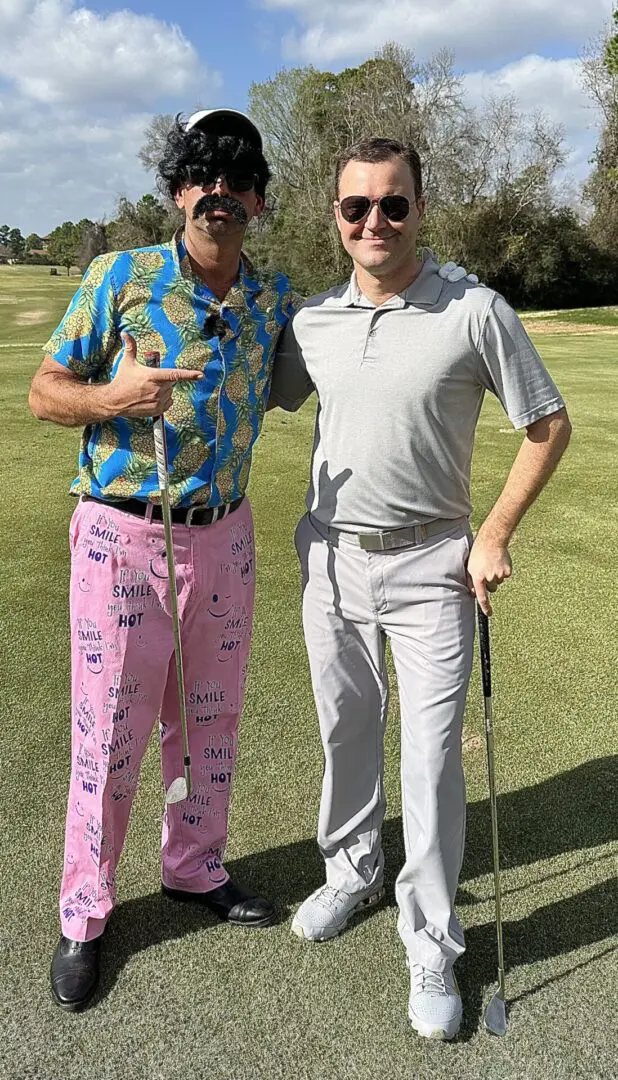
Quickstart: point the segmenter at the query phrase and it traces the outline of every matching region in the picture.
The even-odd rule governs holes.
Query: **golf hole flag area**
[[[149,745],[119,873],[119,904],[105,936],[101,983],[92,1008],[81,1014],[63,1014],[50,999],[49,964],[59,934],[57,901],[69,774],[68,526],[79,433],[34,421],[26,407],[28,386],[48,334],[58,321],[78,280],[50,277],[47,268],[0,267],[0,363],[2,394],[2,785],[2,949],[0,1076],[4,1080],[407,1080],[616,1080],[618,1007],[618,652],[617,585],[618,338],[604,328],[586,335],[544,333],[536,341],[569,406],[574,429],[571,447],[549,487],[526,517],[513,542],[514,579],[499,591],[491,624],[493,709],[499,818],[508,1030],[504,1039],[489,1036],[481,1018],[497,982],[491,835],[478,656],[466,713],[464,749],[468,790],[467,846],[458,899],[468,950],[455,969],[465,1005],[462,1032],[452,1045],[417,1038],[407,1024],[408,978],[396,925],[393,885],[403,858],[399,785],[399,717],[394,699],[386,738],[386,899],[331,943],[311,945],[290,934],[291,914],[324,877],[314,839],[323,762],[301,631],[299,575],[292,541],[303,508],[314,414],[311,401],[297,414],[270,413],[255,454],[251,490],[257,528],[258,594],[247,701],[242,726],[226,864],[234,878],[278,902],[280,923],[252,933],[223,925],[191,906],[171,904],[160,896],[158,847],[164,802],[156,738]],[[474,525],[481,521],[499,492],[522,436],[504,437],[504,413],[488,399],[481,415],[473,472]],[[24,320],[27,311],[48,313],[45,323]]]

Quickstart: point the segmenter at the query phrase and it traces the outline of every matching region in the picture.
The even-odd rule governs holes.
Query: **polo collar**
[[[424,248],[422,252],[422,268],[417,278],[402,293],[396,294],[380,305],[376,305],[363,294],[359,288],[355,272],[352,273],[350,280],[345,290],[340,297],[334,298],[339,307],[355,307],[389,309],[403,308],[408,305],[419,306],[433,306],[439,300],[444,283],[438,275],[439,265],[430,249]]]

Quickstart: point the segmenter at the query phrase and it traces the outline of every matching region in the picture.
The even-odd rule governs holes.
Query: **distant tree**
[[[605,33],[589,44],[583,56],[582,67],[584,87],[599,109],[602,119],[602,126],[598,145],[592,160],[594,167],[583,191],[594,209],[590,224],[590,232],[597,244],[610,255],[618,249],[618,32],[611,33],[611,26]],[[618,10],[613,15],[614,28],[618,31]]]
[[[124,196],[119,197],[114,218],[105,229],[111,249],[116,250],[123,250],[160,244],[170,239],[178,220],[177,215],[171,214],[161,200],[151,194],[146,194],[134,203]]]
[[[81,227],[81,238],[76,252],[75,263],[84,273],[95,257],[108,251],[108,246],[105,226],[101,223],[89,222]]]
[[[67,221],[53,230],[49,237],[49,255],[52,261],[66,268],[68,277],[71,268],[75,263],[80,241],[80,231],[73,222]]]
[[[138,157],[146,170],[155,171],[163,152],[167,135],[174,123],[175,117],[170,114],[159,114],[154,116],[144,131],[144,142],[138,153]]]
[[[351,263],[341,245],[332,210],[335,160],[342,149],[365,137],[377,134],[415,144],[423,162],[423,187],[428,200],[428,212],[421,240],[441,255],[455,258],[474,269],[481,268],[485,281],[493,280],[510,256],[509,240],[520,236],[519,219],[526,213],[544,214],[555,204],[554,176],[565,160],[562,132],[541,113],[525,114],[511,95],[492,99],[476,109],[466,104],[462,79],[454,70],[452,56],[443,50],[422,65],[404,48],[390,42],[370,60],[336,74],[305,67],[280,72],[272,79],[250,86],[250,110],[264,136],[267,156],[273,170],[269,212],[248,235],[249,252],[264,266],[285,270],[301,293],[317,292],[344,279]],[[485,231],[478,237],[474,229],[482,216]]]
[[[614,76],[618,75],[618,9],[613,12],[614,32],[609,38],[606,45],[603,58],[606,69],[610,75]]]
[[[9,231],[6,243],[13,255],[16,259],[20,258],[24,253],[26,244],[25,240],[18,228],[14,228]]]
[[[42,238],[37,234],[32,233],[28,235],[25,242],[26,252],[29,253],[34,250],[41,250],[44,245]]]
[[[2,225],[0,228],[0,244],[8,246],[8,236],[10,232],[10,226],[6,225]]]

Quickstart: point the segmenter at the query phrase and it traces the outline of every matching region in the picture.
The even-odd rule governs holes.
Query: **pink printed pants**
[[[184,771],[163,526],[95,501],[82,498],[71,520],[72,769],[66,822],[64,868],[60,896],[62,934],[73,940],[90,940],[100,935],[114,906],[116,868],[121,853],[143,754],[157,717],[160,724],[164,787]],[[227,834],[228,809],[251,634],[255,583],[254,538],[250,505],[246,498],[237,510],[210,526],[173,526],[193,787],[190,799],[165,809],[162,836],[162,881],[169,887],[197,892],[208,891],[224,883],[228,876],[222,864]]]

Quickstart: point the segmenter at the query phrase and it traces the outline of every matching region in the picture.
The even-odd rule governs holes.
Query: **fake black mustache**
[[[242,224],[247,223],[247,214],[245,209],[239,201],[227,195],[203,195],[196,204],[193,211],[193,220],[215,210],[221,210],[227,212]]]

